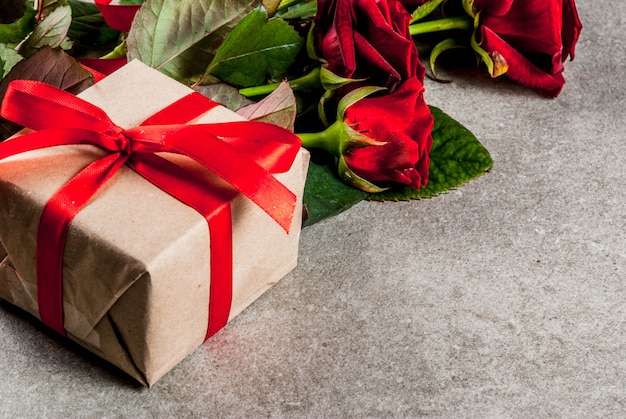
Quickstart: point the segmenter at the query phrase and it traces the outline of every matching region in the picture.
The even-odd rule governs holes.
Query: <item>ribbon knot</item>
[[[139,127],[124,130],[113,123],[102,109],[75,96],[49,85],[34,81],[18,80],[10,83],[0,110],[0,116],[37,131],[0,143],[0,159],[27,151],[49,147],[76,144],[89,144],[110,152],[88,165],[58,190],[44,207],[38,229],[36,258],[37,283],[40,318],[47,325],[64,336],[62,279],[64,247],[70,223],[76,215],[116,173],[122,166],[126,165],[156,186],[202,214],[208,222],[211,248],[211,268],[208,337],[225,325],[229,315],[232,293],[232,266],[230,197],[222,196],[209,177],[201,176],[195,171],[166,159],[157,153],[165,152],[181,155],[219,176],[261,208],[289,233],[297,197],[271,174],[288,170],[299,150],[301,142],[295,134],[274,125],[250,121],[226,123],[185,125],[217,104],[198,94],[192,93],[152,116]]]
[[[108,130],[107,134],[114,138],[114,142],[116,146],[116,150],[124,155],[129,156],[132,154],[132,139],[128,137],[126,131],[120,127],[115,126],[113,129]]]

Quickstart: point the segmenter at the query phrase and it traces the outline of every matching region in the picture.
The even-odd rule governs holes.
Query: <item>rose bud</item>
[[[388,87],[391,91],[404,81],[416,76],[419,81],[423,81],[425,70],[418,58],[417,49],[410,35],[408,26],[411,16],[398,0],[318,0],[318,7],[315,19],[315,42],[317,55],[326,61],[328,70],[340,77],[355,79],[367,78],[368,84]]]
[[[371,86],[359,88],[347,94],[339,103],[336,121],[323,132],[299,134],[305,147],[322,148],[334,155],[337,159],[339,175],[348,183],[367,192],[381,192],[391,182],[404,184],[416,189],[427,184],[430,160],[429,155],[432,145],[431,133],[434,121],[429,109],[423,98],[423,85],[417,78],[413,77],[402,84],[394,91],[389,93],[385,88]],[[375,95],[384,91],[388,93]]]

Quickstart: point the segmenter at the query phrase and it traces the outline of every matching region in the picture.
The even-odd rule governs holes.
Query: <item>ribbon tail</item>
[[[38,301],[40,318],[42,322],[63,336],[66,335],[63,323],[63,257],[69,226],[76,215],[90,200],[98,190],[125,162],[125,158],[120,158],[120,154],[111,154],[97,160],[86,167],[57,191],[44,207],[40,220],[37,236],[36,261]]]
[[[205,340],[225,326],[229,318],[232,301],[232,215],[229,201],[233,194],[233,191],[223,192],[215,189],[211,192],[207,191],[207,185],[188,171],[161,157],[151,154],[143,154],[140,159],[130,159],[129,166],[136,172],[155,185],[183,203],[193,208],[205,218],[208,226],[210,243],[209,316]]]

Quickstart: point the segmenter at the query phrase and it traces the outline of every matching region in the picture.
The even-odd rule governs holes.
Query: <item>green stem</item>
[[[321,89],[322,87],[320,79],[320,68],[317,67],[307,74],[301,77],[288,81],[289,85],[293,90],[314,89]],[[257,86],[239,89],[239,93],[247,97],[266,95],[274,91],[281,83],[272,83],[265,85]]]
[[[110,52],[99,58],[104,59],[109,59],[122,58],[126,56],[127,51],[126,42],[124,41],[118,45]]]
[[[413,36],[422,34],[456,29],[467,30],[473,30],[473,21],[468,17],[460,17],[452,17],[429,21],[417,23],[409,25],[410,34]]]
[[[340,154],[341,131],[345,122],[339,120],[336,121],[325,130],[317,133],[297,133],[298,137],[302,140],[303,147],[308,148],[320,148],[325,150],[338,157]]]
[[[278,10],[283,10],[288,8],[292,6],[302,2],[302,0],[282,0],[279,5],[278,8]]]

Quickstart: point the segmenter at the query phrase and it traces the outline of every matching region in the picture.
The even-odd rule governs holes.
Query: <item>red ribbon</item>
[[[209,312],[207,338],[223,327],[228,319],[232,297],[232,234],[229,196],[194,171],[178,165],[155,153],[173,153],[186,156],[219,176],[261,208],[288,233],[297,197],[270,174],[288,171],[301,146],[297,136],[275,125],[248,121],[210,124],[184,125],[217,104],[196,93],[190,94],[145,121],[142,125],[125,130],[115,125],[102,109],[73,95],[41,82],[18,80],[10,83],[0,113],[5,118],[37,131],[0,144],[0,159],[35,149],[72,144],[91,144],[104,150],[108,153],[86,166],[55,193],[45,206],[39,224],[37,242],[37,281],[40,318],[47,325],[64,336],[62,300],[62,262],[66,236],[72,219],[94,196],[101,187],[125,164],[156,186],[202,214],[209,225],[211,261]]]
[[[137,5],[130,4],[126,5],[115,4],[111,5],[111,0],[95,0],[95,3],[103,16],[106,22],[111,28],[124,32],[129,32],[135,15],[141,7],[141,4]]]
[[[115,71],[127,64],[127,57],[121,58],[76,58],[77,61],[87,70],[91,72],[94,78],[94,83],[98,82]]]

